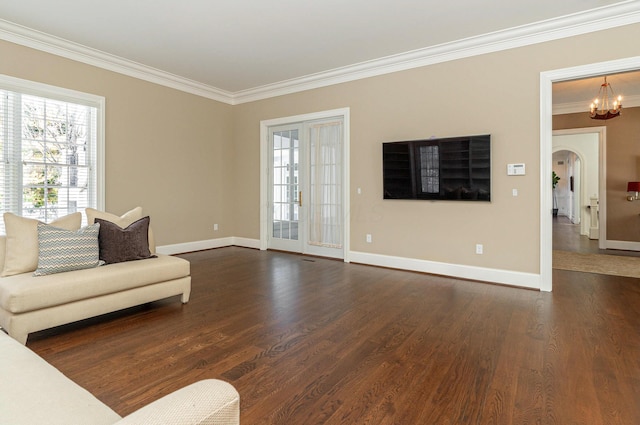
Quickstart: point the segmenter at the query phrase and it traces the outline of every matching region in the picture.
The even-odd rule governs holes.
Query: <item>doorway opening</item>
[[[600,210],[606,210],[606,162],[600,159],[606,154],[606,126],[581,128],[554,131],[552,142],[552,171],[560,178],[553,192],[554,213],[553,222],[553,250],[597,252],[599,246],[601,233],[606,234],[606,221],[601,221]]]
[[[540,290],[545,291],[552,291],[552,257],[553,251],[552,216],[551,212],[553,208],[552,187],[551,181],[552,177],[552,135],[553,131],[552,118],[553,103],[552,86],[554,82],[559,82],[604,75],[612,73],[618,73],[632,71],[640,69],[640,56],[624,59],[544,72],[540,73],[540,202]],[[600,207],[600,224],[606,220],[606,210]],[[600,200],[602,206],[602,196]]]

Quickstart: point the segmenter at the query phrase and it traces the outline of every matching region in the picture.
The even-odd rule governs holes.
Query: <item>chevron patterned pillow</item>
[[[38,267],[32,275],[40,276],[100,266],[98,237],[99,231],[99,223],[87,226],[76,231],[66,230],[42,223],[38,223],[38,240],[39,248]]]

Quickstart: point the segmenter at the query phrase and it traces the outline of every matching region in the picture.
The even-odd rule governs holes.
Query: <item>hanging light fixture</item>
[[[621,101],[623,96],[618,96],[616,100],[614,100],[615,96],[612,87],[607,81],[606,75],[604,78],[604,82],[600,87],[598,95],[590,105],[590,118],[594,119],[605,120],[617,117],[621,114],[622,106]],[[610,106],[610,99],[613,101],[612,108]]]

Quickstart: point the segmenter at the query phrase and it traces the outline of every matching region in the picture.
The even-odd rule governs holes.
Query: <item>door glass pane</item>
[[[309,217],[309,244],[329,248],[342,248],[342,213],[341,209],[342,185],[342,121],[315,124],[310,127],[309,139],[310,153],[310,190],[308,204],[310,212]]]
[[[298,240],[298,180],[299,138],[297,130],[287,130],[273,133],[273,185],[272,190],[273,216],[272,237],[279,239]]]

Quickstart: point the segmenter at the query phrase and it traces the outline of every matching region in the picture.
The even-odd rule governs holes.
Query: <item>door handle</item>
[[[298,197],[299,203],[300,208],[302,205],[302,193],[303,192],[299,191],[299,199]]]

